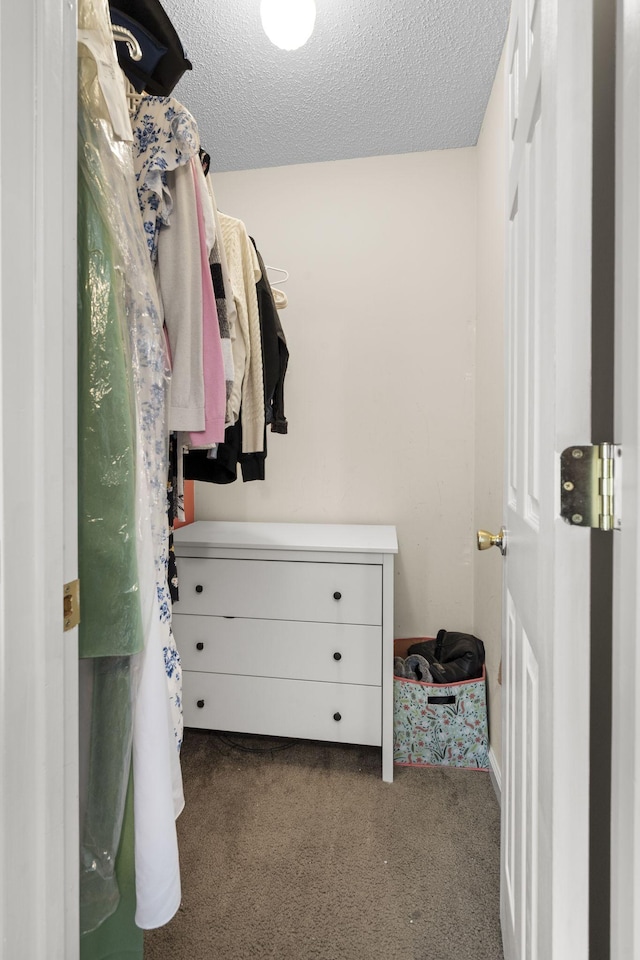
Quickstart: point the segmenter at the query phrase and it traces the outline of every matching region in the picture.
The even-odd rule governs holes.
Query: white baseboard
[[[501,805],[501,770],[496,756],[491,746],[489,749],[490,777],[499,805]]]

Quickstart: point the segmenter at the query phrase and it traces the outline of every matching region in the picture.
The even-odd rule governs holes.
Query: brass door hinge
[[[566,448],[561,455],[561,515],[568,524],[610,531],[621,527],[621,505],[620,500],[621,478],[621,446],[610,443],[595,445],[577,445]]]
[[[63,596],[63,612],[64,632],[69,631],[78,625],[80,621],[80,581],[77,579],[64,585]]]

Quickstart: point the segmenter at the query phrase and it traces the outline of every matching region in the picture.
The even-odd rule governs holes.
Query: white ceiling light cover
[[[273,44],[284,50],[290,51],[298,49],[306,43],[313,32],[316,16],[316,9],[315,0],[261,0],[260,9],[262,23],[264,31]]]

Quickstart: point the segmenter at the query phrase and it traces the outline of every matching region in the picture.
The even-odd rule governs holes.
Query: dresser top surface
[[[347,552],[363,553],[398,553],[396,527],[391,525],[276,523],[212,521],[197,521],[176,531],[174,537],[176,546],[211,547],[223,549],[243,548],[250,549]]]

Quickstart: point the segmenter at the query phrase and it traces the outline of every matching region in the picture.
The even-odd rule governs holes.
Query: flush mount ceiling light
[[[299,48],[305,44],[313,32],[316,16],[316,9],[315,0],[261,0],[260,9],[262,23],[264,31],[273,44],[284,50],[292,51]]]

